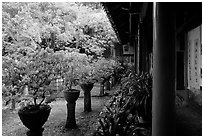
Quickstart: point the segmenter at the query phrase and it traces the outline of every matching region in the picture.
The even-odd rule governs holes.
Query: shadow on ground
[[[186,105],[186,106],[181,107],[176,110],[176,135],[179,136],[202,136],[202,115],[191,106],[190,105]]]
[[[86,113],[83,112],[83,98],[79,98],[76,103],[76,122],[79,128],[75,129],[66,129],[64,128],[66,121],[66,113],[67,115],[66,106],[66,101],[62,98],[58,99],[50,104],[52,108],[50,115],[47,122],[46,123],[45,122],[43,135],[46,136],[87,136],[92,135],[96,128],[97,119],[105,104],[109,98],[109,97],[105,96],[107,97],[92,97],[92,112]],[[28,129],[23,125],[18,116],[17,111],[12,111],[6,110],[8,111],[3,111],[2,122],[2,135],[5,136],[26,136],[26,133]]]

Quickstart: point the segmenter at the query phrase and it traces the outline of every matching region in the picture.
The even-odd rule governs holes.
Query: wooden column
[[[153,69],[153,97],[152,114],[153,118],[152,123],[152,135],[163,136],[175,135],[175,78],[175,40],[174,17],[172,3],[162,2],[160,3],[154,3],[153,12]]]
[[[140,72],[146,72],[148,71],[147,66],[147,59],[146,61],[147,55],[147,35],[145,34],[145,30],[144,30],[145,28],[144,23],[141,23],[140,26],[140,42],[141,40],[140,47],[140,63],[139,68],[140,66]]]
[[[140,24],[138,21],[137,27],[138,25],[137,31],[137,35],[135,47],[135,69],[136,73],[139,73],[139,67],[140,63],[139,65],[140,60],[139,56],[140,58]]]

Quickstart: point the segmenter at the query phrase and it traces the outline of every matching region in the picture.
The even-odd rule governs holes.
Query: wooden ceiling
[[[140,2],[105,2],[107,3],[102,3],[105,8],[105,10],[113,27],[116,32],[116,33],[122,44],[127,44],[125,43],[129,42],[131,36],[133,36],[137,35],[137,29],[138,23],[140,20],[140,15],[142,7],[144,3]],[[131,20],[130,17],[130,13],[131,15]]]

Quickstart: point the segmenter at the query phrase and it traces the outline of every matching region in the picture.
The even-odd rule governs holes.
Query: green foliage
[[[54,56],[54,51],[48,48],[46,49],[41,49],[29,54],[27,57],[20,58],[19,60],[13,59],[7,56],[3,58],[3,62],[2,66],[3,72],[3,84],[8,92],[12,94],[13,95],[20,95],[22,96],[21,100],[30,99],[29,96],[33,98],[33,104],[36,106],[40,106],[44,100],[45,99],[45,95],[49,95],[50,87],[51,86],[49,86],[51,82],[57,79],[57,74],[59,71],[59,67],[57,66],[59,61],[58,57]],[[29,94],[28,98],[27,96],[24,97],[23,89],[24,89],[27,84],[29,92]],[[40,100],[39,104],[36,102]]]
[[[133,96],[135,100],[133,100],[131,104],[136,106],[136,107],[138,111],[138,116],[142,117],[148,120],[151,120],[151,116],[152,98],[152,77],[150,74],[146,73],[134,74],[136,73],[130,73],[128,77],[124,78],[121,83],[122,84],[122,91],[129,95],[129,94]]]
[[[112,97],[100,115],[98,127],[96,133],[96,135],[101,135],[110,136],[117,135],[121,136],[144,135],[151,135],[151,107],[152,89],[151,91],[152,85],[152,77],[148,73],[142,74],[138,74],[130,73],[129,75],[122,80],[122,84],[120,90],[113,96]],[[145,123],[141,121],[141,117],[147,121],[146,123]]]
[[[28,90],[34,99],[34,105],[40,105],[44,100],[46,95],[48,94],[51,82],[58,78],[63,78],[65,87],[69,89],[74,85],[85,83],[94,82],[101,77],[105,77],[110,76],[113,72],[115,64],[113,60],[107,62],[106,66],[102,60],[97,58],[102,56],[103,51],[107,46],[111,46],[114,41],[117,41],[116,36],[100,3],[71,3],[33,2],[4,2],[2,5],[2,45],[3,67],[3,77],[4,95],[8,95],[11,91],[15,96],[18,92],[21,96],[24,85],[28,85]],[[38,99],[42,99],[38,103]]]
[[[115,34],[109,22],[105,13],[102,8],[94,8],[81,3],[61,3],[41,2],[37,3],[29,2],[15,3],[9,2],[11,3],[2,3],[2,16],[3,24],[2,22],[3,36],[3,56],[9,52],[9,47],[22,47],[28,47],[34,49],[34,50],[39,47],[42,48],[50,47],[56,51],[60,50],[64,50],[69,47],[71,48],[84,49],[86,54],[101,55],[103,51],[106,46],[111,46],[113,41],[117,41]]]
[[[15,99],[19,97],[22,93],[22,90],[25,82],[24,81],[25,68],[25,64],[17,60],[13,59],[9,57],[2,57],[2,93],[3,91],[2,96],[7,104],[11,99]]]
[[[67,51],[59,51],[55,53],[60,59],[60,60],[58,63],[60,67],[60,71],[59,76],[61,76],[64,81],[65,90],[66,89],[72,89],[72,86],[81,83],[88,83],[88,81],[93,81],[93,70],[91,62],[92,57],[85,54],[82,54],[76,51],[69,52]]]
[[[61,58],[59,62],[59,66],[62,68],[58,69],[62,72],[58,75],[60,75],[64,81],[64,85],[66,88],[64,89],[71,89],[73,84],[74,85],[82,84],[95,83],[93,82],[104,80],[114,74],[115,69],[120,67],[120,64],[114,60],[112,59],[98,58],[100,59],[94,59],[93,56],[89,56],[85,54],[80,53],[76,51],[69,52],[67,51],[57,51],[55,54],[59,57]]]
[[[29,94],[32,95],[32,96],[34,100],[34,105],[39,106],[44,101],[46,93],[47,94],[49,94],[50,88],[50,83],[58,78],[57,74],[59,70],[58,61],[59,63],[59,58],[55,56],[54,55],[54,51],[48,48],[47,49],[43,49],[35,51],[35,52],[30,54],[27,60],[26,71],[25,78],[25,82],[29,89]],[[41,100],[38,105],[37,100],[37,99],[41,99]]]
[[[108,78],[112,76],[110,75],[113,75],[115,70],[117,69],[115,68],[120,68],[120,63],[113,59],[111,59],[99,58],[99,59],[95,61],[94,66],[95,68],[94,73],[96,77],[97,80],[100,81],[104,81]]]

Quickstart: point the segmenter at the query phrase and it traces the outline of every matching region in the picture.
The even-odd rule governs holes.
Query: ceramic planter
[[[44,129],[42,127],[47,120],[49,116],[51,109],[52,108],[48,105],[44,105],[44,104],[37,108],[33,105],[30,105],[23,108],[18,111],[18,114],[22,122],[29,130],[27,133],[28,136],[41,136]]]

